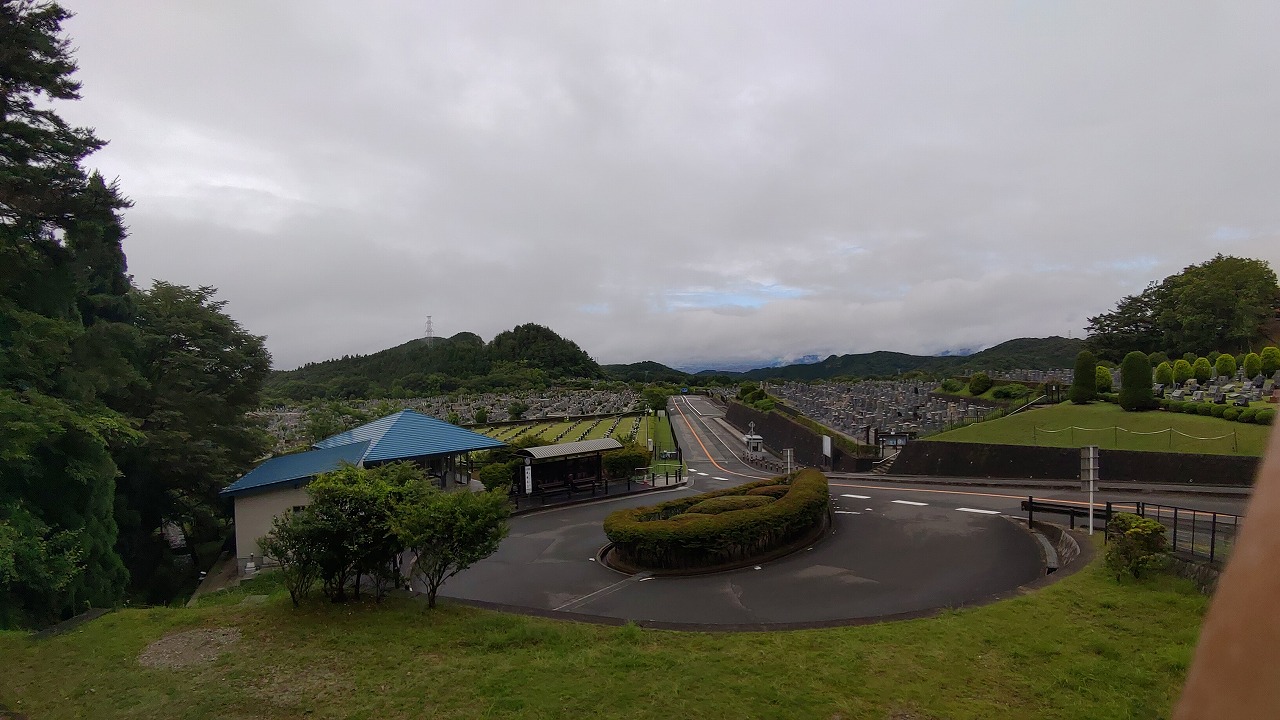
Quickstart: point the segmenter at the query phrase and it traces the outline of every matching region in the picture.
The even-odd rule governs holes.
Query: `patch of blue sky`
[[[1241,242],[1249,239],[1253,237],[1252,231],[1248,228],[1234,226],[1225,225],[1217,227],[1212,234],[1210,239],[1216,242]]]
[[[775,300],[792,299],[804,297],[812,293],[808,290],[782,285],[754,285],[750,287],[721,290],[705,289],[673,291],[664,295],[668,309],[707,309],[727,307],[758,309]]]

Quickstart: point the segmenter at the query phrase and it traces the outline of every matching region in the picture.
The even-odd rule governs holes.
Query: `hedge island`
[[[828,522],[829,490],[825,474],[808,468],[795,473],[644,507],[623,509],[610,514],[604,521],[604,532],[614,544],[605,561],[627,571],[646,570],[677,573],[727,569],[778,556],[818,538]]]

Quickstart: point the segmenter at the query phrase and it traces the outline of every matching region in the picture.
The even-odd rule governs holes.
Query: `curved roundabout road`
[[[760,566],[700,576],[678,577],[626,576],[599,564],[595,556],[607,542],[600,523],[617,508],[653,504],[676,496],[740,484],[766,475],[738,461],[733,453],[741,441],[720,421],[717,407],[703,399],[678,398],[672,415],[690,470],[690,487],[522,515],[510,520],[510,534],[494,555],[446,582],[440,595],[474,603],[533,613],[630,620],[647,626],[732,629],[836,624],[923,613],[937,609],[981,602],[1009,594],[1044,575],[1043,563],[1035,539],[998,510],[985,509],[980,497],[1008,504],[1012,495],[913,490],[872,483],[868,478],[832,479],[833,523],[828,535],[808,548]]]

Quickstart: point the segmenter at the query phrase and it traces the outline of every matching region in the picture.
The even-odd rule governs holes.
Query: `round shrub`
[[[1149,569],[1157,567],[1162,563],[1168,545],[1164,526],[1158,521],[1128,513],[1118,513],[1109,520],[1106,531],[1108,538],[1107,548],[1104,560],[1106,566],[1119,578],[1126,573],[1136,578]]]
[[[1192,366],[1192,374],[1198,383],[1203,384],[1209,381],[1213,374],[1213,367],[1207,358],[1201,357],[1196,359]]]
[[[1257,410],[1255,417],[1254,422],[1260,425],[1272,425],[1276,414],[1276,409],[1267,408]]]
[[[1001,399],[1020,399],[1032,394],[1032,389],[1024,385],[1016,383],[1010,383],[997,386],[991,391],[994,398]]]
[[[1270,377],[1280,370],[1280,348],[1273,346],[1268,346],[1261,351],[1260,356],[1261,373],[1265,376]]]
[[[757,487],[753,488],[745,493],[749,496],[766,496],[776,498],[784,496],[789,490],[789,485],[766,485],[768,486]]]
[[[1241,409],[1237,407],[1227,407],[1223,412],[1221,417],[1225,420],[1232,421],[1236,421],[1241,413]]]
[[[1173,370],[1171,365],[1166,361],[1161,363],[1154,369],[1154,379],[1155,383],[1162,384],[1168,386],[1173,383]]]
[[[1211,416],[1214,405],[1207,403],[1199,403],[1196,409],[1197,414],[1203,416]]]
[[[665,570],[691,570],[718,567],[745,561],[764,555],[804,538],[817,529],[825,519],[829,502],[829,489],[826,476],[817,470],[807,469],[791,475],[786,495],[769,502],[767,496],[746,496],[751,489],[779,484],[775,478],[686,498],[679,498],[653,506],[621,509],[607,516],[604,522],[605,535],[613,542],[612,558],[631,567]],[[701,502],[729,496],[760,499],[768,504],[712,515],[686,512]]]
[[[1186,414],[1197,414],[1198,410],[1199,404],[1192,401],[1182,401],[1179,411]]]
[[[1218,376],[1234,377],[1237,369],[1237,364],[1235,359],[1232,355],[1224,353],[1217,358],[1215,364],[1215,371]]]
[[[991,389],[993,382],[989,375],[983,372],[979,372],[972,375],[969,382],[969,392],[975,396],[981,395]]]
[[[1113,380],[1111,370],[1107,367],[1100,365],[1095,369],[1095,387],[1097,392],[1102,393],[1111,392],[1113,389]]]
[[[1242,408],[1238,418],[1238,422],[1251,423],[1255,421],[1258,410],[1257,408],[1249,407],[1247,408]]]
[[[1135,351],[1126,355],[1121,365],[1121,389],[1119,395],[1119,404],[1125,411],[1136,411],[1149,410],[1155,406],[1152,390],[1152,370],[1147,356],[1143,353]]]
[[[1256,353],[1250,352],[1244,356],[1242,364],[1245,376],[1249,378],[1255,377],[1261,373],[1261,357]]]
[[[957,393],[961,391],[965,388],[965,384],[958,380],[953,378],[948,378],[942,382],[940,387],[943,392],[950,393]]]
[[[698,503],[688,509],[684,513],[699,513],[707,515],[713,515],[761,506],[774,502],[776,498],[760,495],[732,495],[708,499]]]
[[[1222,418],[1225,416],[1225,412],[1228,407],[1229,406],[1217,404],[1211,404],[1211,412],[1212,416],[1218,418]]]
[[[1173,363],[1173,379],[1176,384],[1181,385],[1193,376],[1192,366],[1191,363],[1184,359],[1179,359]]]

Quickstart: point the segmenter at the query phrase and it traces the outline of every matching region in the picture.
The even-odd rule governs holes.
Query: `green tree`
[[[1193,377],[1197,380],[1198,383],[1203,384],[1209,381],[1213,374],[1213,367],[1208,359],[1204,357],[1200,357],[1195,360],[1192,366]]]
[[[1152,388],[1152,370],[1146,355],[1136,351],[1127,354],[1121,364],[1121,388],[1119,394],[1119,405],[1127,411],[1149,410],[1155,406]]]
[[[1261,366],[1261,371],[1265,376],[1270,377],[1280,370],[1280,348],[1273,346],[1268,346],[1262,350],[1260,354]]]
[[[1128,513],[1118,513],[1108,522],[1107,531],[1108,540],[1105,563],[1119,580],[1126,573],[1137,579],[1144,571],[1158,566],[1163,560],[1167,542],[1164,525],[1155,520]]]
[[[1181,385],[1194,376],[1191,363],[1185,359],[1179,359],[1173,363],[1173,377],[1174,381],[1177,385]]]
[[[294,607],[299,607],[301,601],[318,580],[321,568],[316,554],[320,549],[311,513],[304,510],[303,512],[281,514],[273,519],[271,533],[257,541],[264,556],[275,560],[280,566],[280,571]]]
[[[122,523],[118,548],[131,573],[133,591],[150,603],[169,601],[195,573],[181,574],[161,531],[167,525],[182,531],[194,564],[198,544],[222,539],[228,531],[219,491],[261,457],[271,445],[270,437],[247,416],[260,405],[260,390],[270,370],[270,356],[261,337],[250,334],[224,312],[225,302],[214,300],[215,289],[207,287],[195,289],[158,281],[151,289],[134,293],[140,341],[134,358],[139,378],[127,396],[115,403],[118,409],[139,421],[144,442],[119,449],[114,455],[121,474],[115,510]]]
[[[662,386],[651,385],[644,388],[641,394],[641,398],[646,408],[655,412],[666,409],[668,400],[672,393],[670,389]]]
[[[1154,374],[1155,383],[1162,384],[1166,386],[1172,385],[1174,376],[1172,367],[1168,361],[1160,363],[1155,369]]]
[[[473,414],[473,419],[475,424],[486,424],[488,421],[488,409],[482,407],[475,410]]]
[[[412,554],[411,577],[426,586],[429,608],[435,608],[438,590],[444,581],[495,552],[508,531],[507,524],[511,509],[505,492],[440,492],[425,482],[414,485],[395,509],[392,518],[392,526],[396,535],[405,548]]]
[[[1215,363],[1215,371],[1218,376],[1232,377],[1236,374],[1237,366],[1235,359],[1232,355],[1224,353],[1218,357]]]
[[[0,128],[0,352],[0,426],[6,429],[0,461],[0,533],[21,538],[0,559],[9,573],[0,593],[0,617],[7,624],[45,623],[91,606],[108,606],[120,600],[128,575],[114,547],[118,530],[112,508],[117,470],[110,450],[139,439],[125,418],[107,404],[127,393],[130,312],[121,239],[125,234],[117,212],[129,204],[115,189],[82,168],[84,158],[104,144],[90,129],[70,126],[57,114],[56,102],[77,99],[80,86],[72,77],[76,66],[60,27],[69,14],[55,3],[0,2]],[[42,557],[48,573],[29,561]]]
[[[510,420],[515,421],[521,420],[528,411],[529,409],[529,405],[522,401],[517,400],[510,403],[508,410],[508,415]]]
[[[970,377],[969,386],[969,392],[974,396],[979,396],[992,388],[993,382],[989,375],[984,372],[977,372]]]

